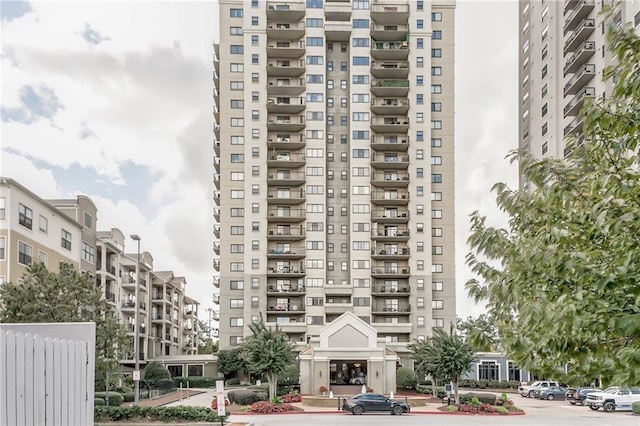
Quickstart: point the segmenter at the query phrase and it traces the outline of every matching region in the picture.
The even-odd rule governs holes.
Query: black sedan
[[[409,405],[403,402],[390,399],[381,394],[371,393],[362,393],[345,400],[342,409],[355,415],[359,415],[366,412],[386,412],[395,415],[401,415],[410,411]]]
[[[586,401],[587,394],[595,392],[601,392],[601,389],[595,388],[579,388],[573,391],[569,390],[566,394],[566,398],[569,403],[573,405],[585,405],[585,399]]]

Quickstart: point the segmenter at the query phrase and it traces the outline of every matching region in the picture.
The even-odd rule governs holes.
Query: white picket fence
[[[90,323],[62,324],[0,324],[0,425],[7,426],[93,426],[94,382],[95,325]]]

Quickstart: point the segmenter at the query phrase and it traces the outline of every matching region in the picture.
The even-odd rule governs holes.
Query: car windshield
[[[617,392],[619,388],[617,387],[611,387],[607,388],[602,392],[607,393],[615,393]]]

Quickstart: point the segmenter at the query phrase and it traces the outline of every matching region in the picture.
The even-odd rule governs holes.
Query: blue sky
[[[188,278],[188,294],[202,301],[202,314],[211,306],[212,246],[212,68],[212,40],[217,37],[217,3],[209,1],[173,2],[135,1],[34,2],[2,1],[2,24],[1,175],[12,177],[45,198],[73,197],[77,194],[89,195],[99,207],[99,229],[119,228],[127,235],[137,232],[142,238],[142,249],[151,251],[156,269],[169,269]],[[516,1],[466,1],[458,1],[456,29],[456,195],[458,316],[475,315],[483,310],[466,299],[462,285],[472,275],[464,265],[469,214],[477,208],[489,216],[491,224],[500,225],[504,220],[495,207],[494,196],[488,191],[497,180],[516,185],[516,170],[503,159],[517,144],[517,9]]]

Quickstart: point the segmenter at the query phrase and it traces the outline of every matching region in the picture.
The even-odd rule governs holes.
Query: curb
[[[487,413],[477,414],[479,413],[449,412],[436,411],[432,412],[415,412],[405,413],[401,415],[447,415],[470,416],[498,416],[502,417],[517,416],[527,415],[525,412],[514,412],[506,414],[494,413]],[[273,415],[295,415],[318,414],[329,414],[334,415],[339,414],[348,415],[352,415],[350,412],[338,411],[334,412],[330,411],[288,411],[290,412],[274,413],[254,413],[250,412],[234,413],[229,414],[232,416],[250,416]]]

